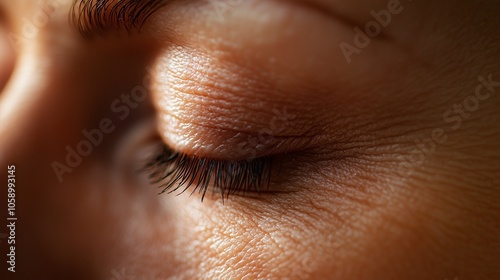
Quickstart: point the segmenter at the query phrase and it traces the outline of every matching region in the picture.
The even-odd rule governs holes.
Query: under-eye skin
[[[158,150],[148,161],[145,169],[150,172],[149,176],[152,184],[159,185],[161,190],[160,194],[167,193],[176,193],[181,194],[190,189],[191,195],[197,192],[201,197],[201,202],[211,188],[212,194],[219,192],[223,200],[234,194],[240,194],[259,193],[264,190],[268,189],[270,184],[273,161],[272,157],[266,157],[246,160],[232,161],[220,160],[187,155],[179,152],[174,151],[165,145],[161,145]]]

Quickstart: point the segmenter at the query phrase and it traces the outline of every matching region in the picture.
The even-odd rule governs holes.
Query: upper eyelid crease
[[[77,29],[81,35],[87,38],[97,34],[101,34],[111,30],[118,30],[125,29],[129,34],[134,30],[140,30],[142,26],[152,14],[173,0],[74,0],[70,14],[70,20]]]

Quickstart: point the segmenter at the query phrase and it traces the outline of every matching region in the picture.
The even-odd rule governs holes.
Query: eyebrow
[[[80,33],[85,37],[91,37],[97,34],[102,34],[114,30],[126,30],[129,34],[135,30],[140,30],[149,17],[172,0],[74,0],[70,14],[70,20]]]

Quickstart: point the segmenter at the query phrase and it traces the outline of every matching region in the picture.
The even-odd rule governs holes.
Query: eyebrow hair
[[[162,7],[167,4],[170,0],[74,0],[70,14],[70,20],[79,32],[85,37],[91,37],[97,34],[102,34],[114,30],[125,30],[129,33],[135,30],[140,30],[143,25],[149,17]]]

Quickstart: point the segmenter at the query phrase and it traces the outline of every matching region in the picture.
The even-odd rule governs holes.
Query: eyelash
[[[139,1],[127,0],[121,0],[117,1],[111,0],[74,0],[72,11],[70,15],[70,20],[77,28],[82,35],[89,38],[94,33],[102,33],[109,30],[124,28],[130,33],[134,29],[140,29],[149,17],[168,2],[164,0],[143,0]]]
[[[169,147],[163,145],[161,149],[147,162],[145,170],[150,170],[149,177],[152,184],[160,184],[159,188],[164,189],[158,194],[171,193],[179,191],[178,195],[182,194],[189,188],[194,185],[191,195],[197,191],[201,196],[202,203],[204,198],[210,187],[212,188],[212,196],[217,189],[220,193],[223,200],[231,195],[235,194],[255,192],[259,193],[264,189],[268,189],[270,183],[273,158],[269,157],[259,158],[250,160],[232,161],[225,161],[191,156],[171,150]]]

